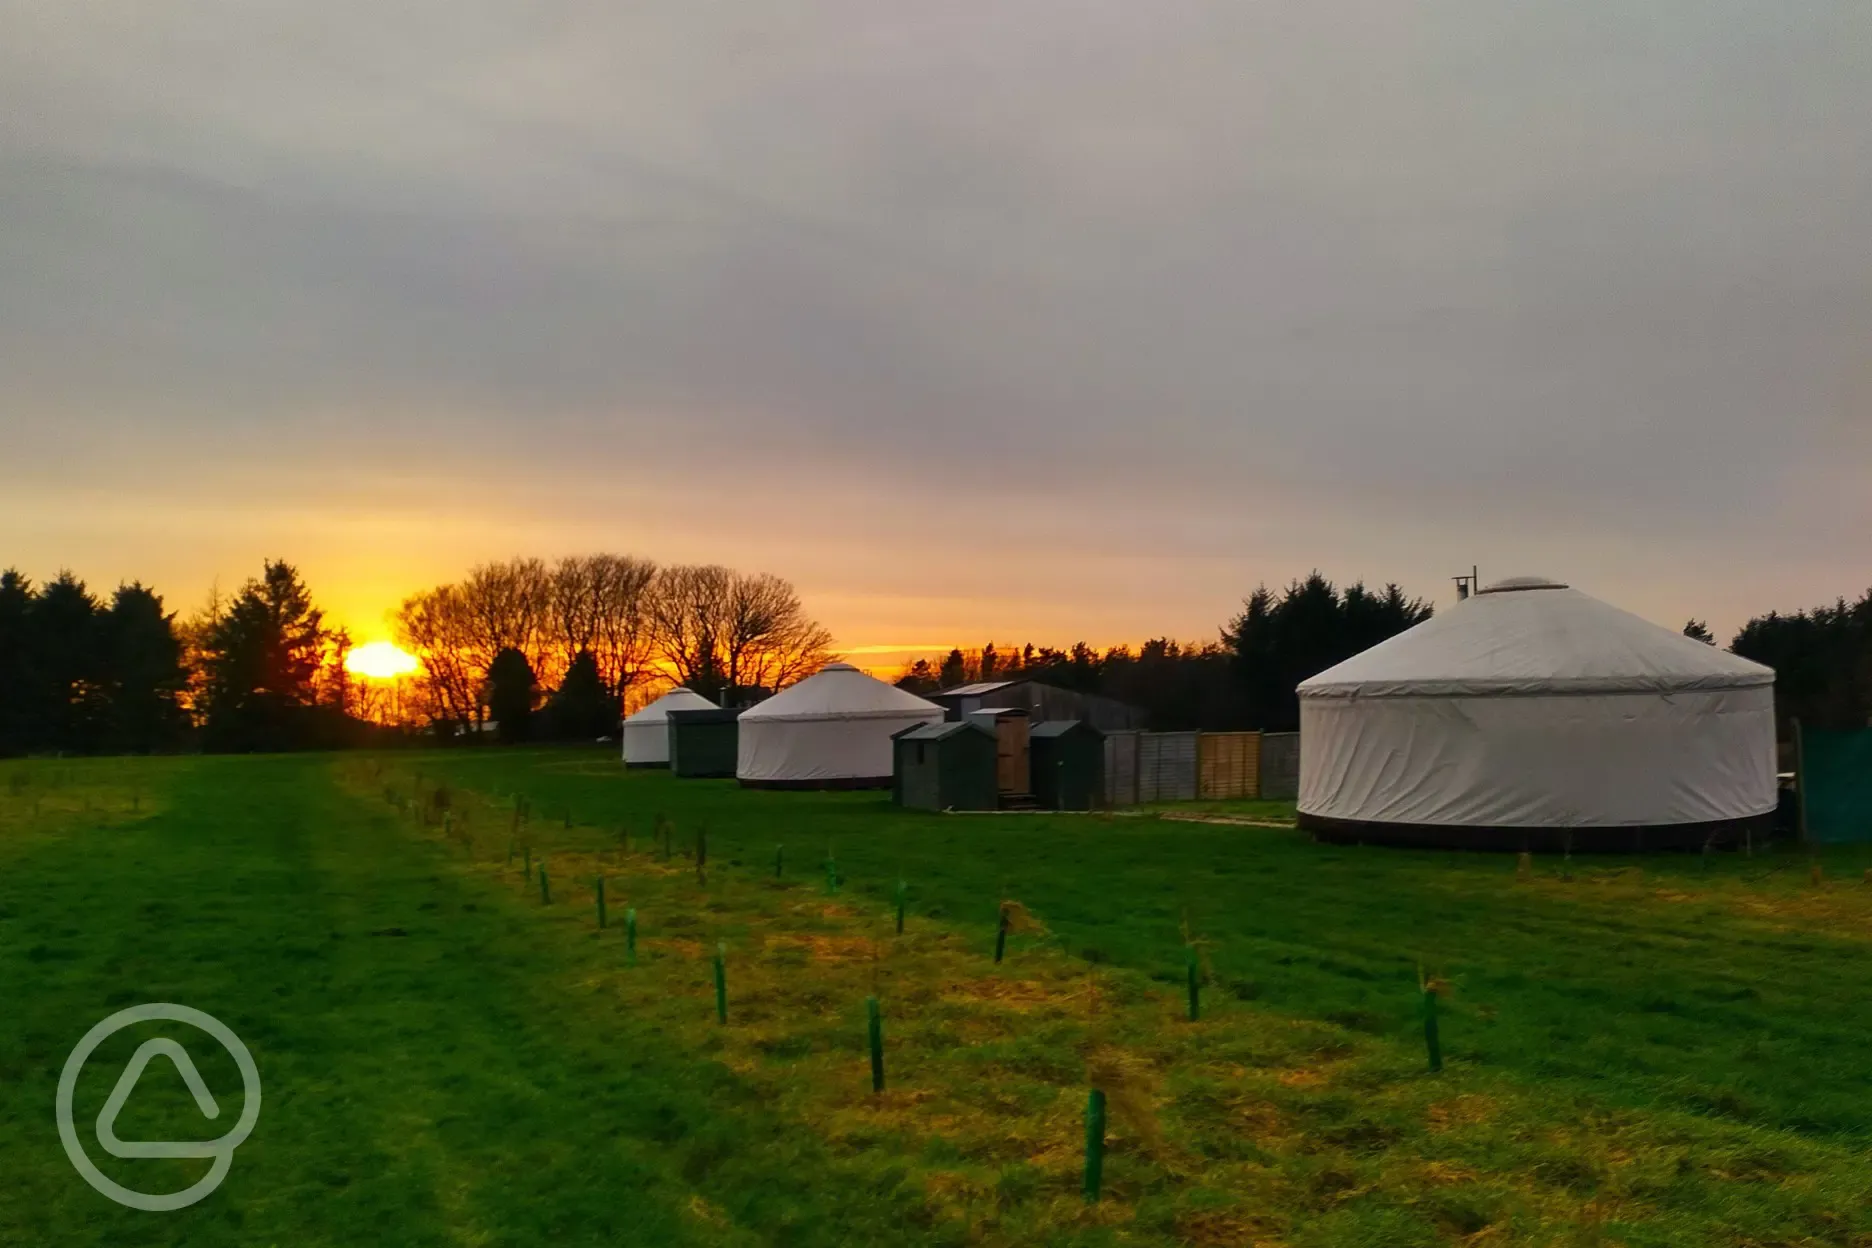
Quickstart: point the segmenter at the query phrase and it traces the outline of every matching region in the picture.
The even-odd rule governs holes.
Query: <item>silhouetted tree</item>
[[[939,671],[940,684],[944,688],[951,688],[964,683],[966,678],[966,658],[960,648],[951,650],[941,663]]]
[[[314,718],[303,713],[316,702],[316,686],[326,639],[321,613],[294,567],[282,560],[266,562],[262,578],[248,581],[213,628],[206,646],[203,727],[206,744],[212,749],[245,751],[296,749],[312,743]]]
[[[500,742],[510,744],[528,739],[536,694],[536,682],[531,665],[520,650],[510,647],[497,652],[488,672],[486,702]]]
[[[1684,635],[1712,646],[1716,645],[1716,639],[1704,621],[1693,618],[1687,622],[1682,631]]]
[[[560,687],[548,701],[543,715],[547,735],[555,740],[588,741],[617,733],[619,726],[620,706],[604,680],[595,657],[589,651],[580,651],[575,657]]]
[[[1777,717],[1783,737],[1791,735],[1790,720],[1798,718],[1807,726],[1829,729],[1863,728],[1872,725],[1872,589],[1851,605],[1842,598],[1831,606],[1786,615],[1774,612],[1750,620],[1738,633],[1731,647],[1734,653],[1775,668]]]
[[[36,745],[40,724],[37,712],[37,687],[31,660],[32,610],[35,596],[31,581],[16,570],[10,568],[0,575],[0,756],[23,754]]]
[[[175,615],[164,612],[162,598],[139,583],[119,587],[100,624],[103,643],[103,681],[108,709],[104,746],[114,752],[143,753],[174,748],[182,738],[187,722],[179,701],[187,683],[182,644],[175,627]]]
[[[28,707],[38,721],[38,748],[87,753],[100,747],[106,716],[99,606],[81,581],[67,571],[45,586],[32,602],[28,617],[28,661],[33,672]]]

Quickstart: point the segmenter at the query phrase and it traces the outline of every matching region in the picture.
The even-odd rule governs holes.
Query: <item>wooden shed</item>
[[[736,774],[738,755],[738,719],[741,711],[732,709],[696,709],[672,711],[669,716],[669,763],[672,774],[680,778],[733,778]]]
[[[1090,810],[1103,801],[1105,789],[1105,733],[1081,720],[1048,721],[1033,727],[1029,734],[1033,793],[1039,807],[1060,810]]]
[[[998,744],[995,732],[980,723],[967,721],[924,724],[902,730],[892,738],[895,755],[893,797],[904,808],[932,810],[996,810],[1000,804],[997,782]]]

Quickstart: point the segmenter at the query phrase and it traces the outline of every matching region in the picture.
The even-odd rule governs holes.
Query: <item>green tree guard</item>
[[[637,930],[637,915],[634,908],[627,908],[625,919],[626,929],[627,963],[634,966],[636,960]]]
[[[875,996],[867,997],[868,1029],[873,1089],[875,1093],[881,1094],[885,1087],[885,1076],[883,1055],[881,1015],[879,1001]]]
[[[1429,1070],[1434,1073],[1441,1071],[1443,1067],[1438,1026],[1437,1005],[1437,994],[1434,988],[1426,986],[1423,992],[1424,1032]]]
[[[718,942],[714,963],[714,969],[718,1022],[725,1025],[727,1021],[727,1006],[725,976],[725,942]]]
[[[1087,1203],[1098,1203],[1101,1192],[1106,1120],[1106,1095],[1102,1090],[1092,1089],[1089,1094],[1086,1115],[1086,1136],[1083,1193]]]
[[[1003,961],[1008,933],[1010,929],[1011,919],[1007,906],[1004,905],[1000,908],[995,948],[994,961],[997,965]]]
[[[543,858],[539,866],[539,881],[541,900],[542,904],[550,904],[551,900],[547,869]]]
[[[598,924],[601,930],[606,928],[607,924],[605,885],[605,877],[599,876],[595,883],[597,916]]]
[[[1193,944],[1187,947],[1188,1016],[1190,1021],[1198,1021],[1200,1017],[1200,969],[1197,951]]]

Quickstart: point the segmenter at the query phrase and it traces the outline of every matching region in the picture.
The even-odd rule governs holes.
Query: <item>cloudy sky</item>
[[[0,558],[41,579],[68,565],[99,586],[141,576],[184,607],[280,553],[296,561],[338,616],[369,637],[401,596],[487,558],[607,549],[779,571],[852,649],[1210,635],[1248,589],[1320,569],[1448,599],[1451,574],[1546,572],[1672,625],[1695,613],[1727,632],[1753,612],[1857,595],[1872,576],[1872,7],[1667,0],[1644,4],[1033,0],[595,3],[0,0]]]

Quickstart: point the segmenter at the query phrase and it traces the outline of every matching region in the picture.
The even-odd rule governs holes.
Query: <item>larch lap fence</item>
[[[1105,800],[1111,807],[1167,801],[1269,799],[1291,799],[1298,794],[1299,734],[1247,732],[1221,733],[1120,731],[1107,734],[1105,741]]]
[[[1201,733],[1198,740],[1198,796],[1204,800],[1250,799],[1260,796],[1260,734],[1253,732]]]

